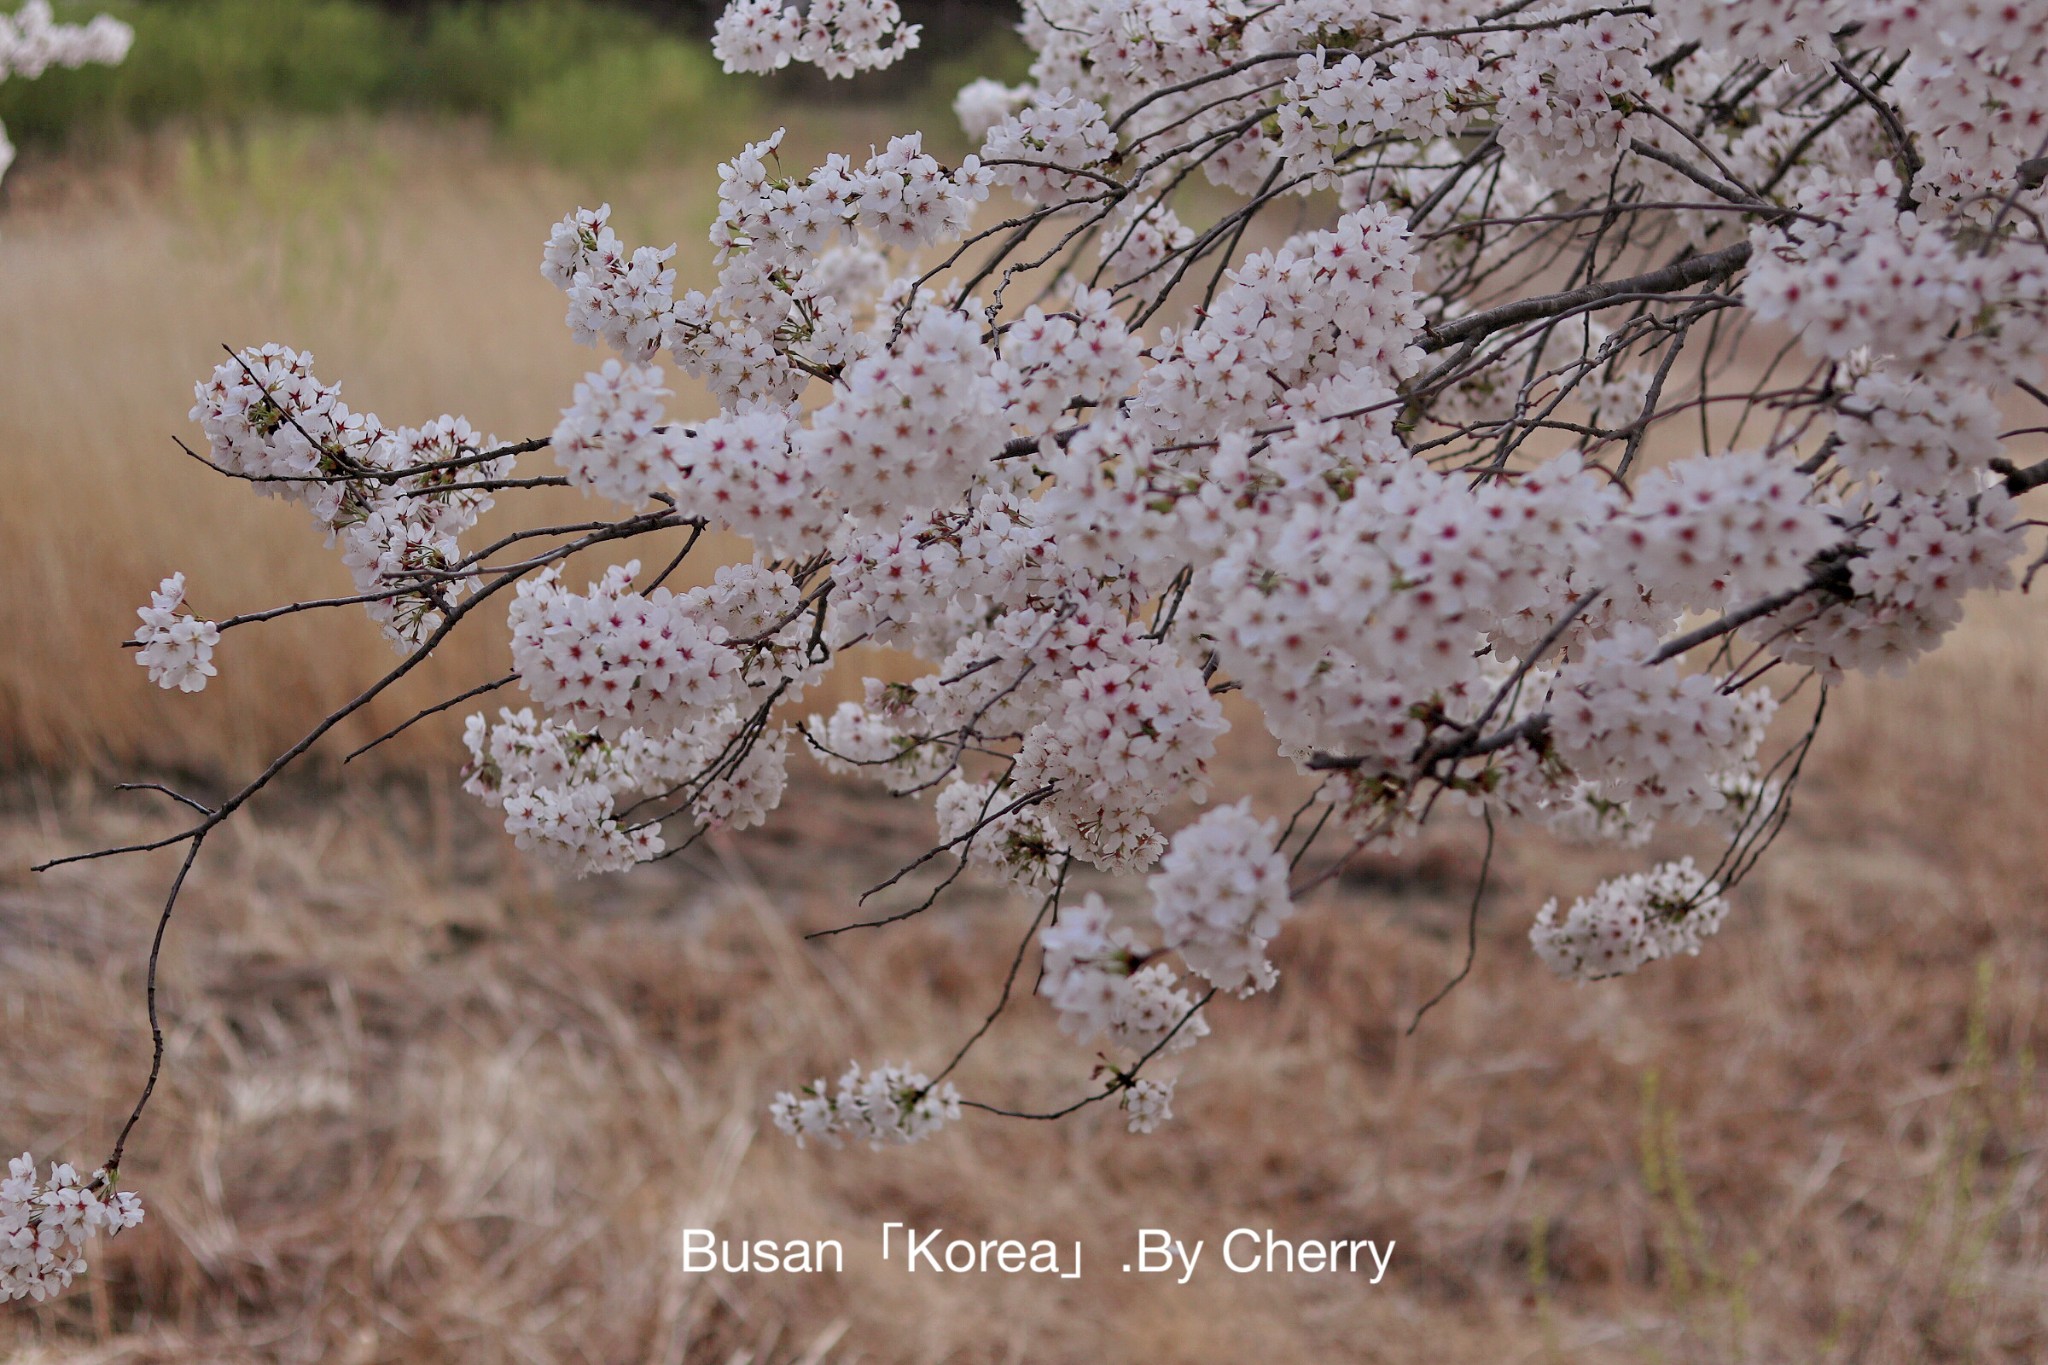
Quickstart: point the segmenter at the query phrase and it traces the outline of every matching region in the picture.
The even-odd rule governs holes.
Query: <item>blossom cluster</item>
[[[863,1141],[875,1148],[921,1141],[960,1117],[960,1096],[950,1081],[934,1083],[925,1075],[900,1064],[864,1069],[855,1061],[841,1077],[835,1094],[821,1077],[797,1092],[779,1092],[771,1107],[771,1117],[780,1130],[802,1143],[813,1138],[837,1147],[843,1140]]]
[[[1697,955],[1702,940],[1718,930],[1728,907],[1718,884],[1701,874],[1690,857],[1604,882],[1591,897],[1577,899],[1561,917],[1556,899],[1545,903],[1530,934],[1538,956],[1559,976],[1581,982],[1631,973],[1647,962],[1682,954]]]
[[[2007,489],[1995,484],[1972,496],[1957,492],[1930,498],[1891,494],[1882,483],[1858,496],[1852,508],[1864,530],[1857,540],[1857,553],[1848,561],[1847,582],[1833,590],[1846,599],[1789,623],[1790,633],[1777,650],[1787,662],[1814,666],[1831,681],[1850,671],[1896,673],[1937,644],[1962,619],[1964,598],[1972,591],[2006,589],[2013,581],[2012,563],[2024,547],[2024,530]]]
[[[1027,891],[1046,891],[1056,883],[1066,847],[1048,818],[1040,811],[1019,806],[1019,798],[989,782],[956,781],[941,789],[934,801],[938,838],[948,845],[962,845],[967,862]]]
[[[1058,1012],[1061,1028],[1085,1042],[1099,1035],[1129,1054],[1141,1057],[1158,1049],[1173,1053],[1191,1046],[1210,1031],[1192,996],[1178,986],[1171,966],[1157,960],[1132,931],[1112,927],[1110,909],[1093,893],[1078,904],[1063,907],[1058,918],[1038,934],[1044,961],[1038,990]]]
[[[893,793],[903,795],[928,790],[954,771],[955,747],[899,729],[882,707],[849,702],[841,704],[829,717],[813,717],[802,733],[810,752],[827,771],[879,781]],[[955,803],[973,800],[972,795],[951,797],[941,809],[941,822],[956,821]]]
[[[1099,1035],[1126,1059],[1121,1099],[1132,1132],[1150,1132],[1171,1113],[1172,1082],[1138,1077],[1135,1070],[1155,1056],[1182,1052],[1211,1032],[1197,1000],[1163,956],[1170,951],[1214,989],[1248,994],[1274,986],[1278,975],[1264,951],[1293,910],[1287,886],[1288,866],[1276,850],[1276,825],[1254,817],[1246,801],[1213,810],[1180,832],[1147,882],[1153,922],[1164,933],[1164,948],[1154,950],[1133,930],[1115,925],[1112,911],[1097,893],[1061,907],[1055,919],[1038,933],[1042,957],[1038,993],[1053,1006],[1062,1028],[1086,1043]]]
[[[684,598],[663,587],[644,595],[630,589],[640,567],[637,561],[611,568],[582,595],[562,589],[557,570],[522,582],[509,616],[513,664],[524,689],[549,710],[596,729],[642,723],[676,729],[737,699],[744,687],[739,653],[728,645],[726,630]]]
[[[662,819],[684,813],[700,826],[742,829],[761,823],[780,803],[787,783],[787,733],[766,723],[765,708],[776,696],[798,696],[815,672],[797,620],[801,604],[788,574],[757,564],[724,566],[710,585],[676,593],[659,585],[645,595],[630,588],[639,564],[613,565],[585,594],[565,590],[554,568],[521,583],[510,614],[514,676],[544,712],[503,710],[496,725],[475,714],[468,719],[466,788],[504,814],[506,828],[522,847],[534,848],[578,874],[619,870],[663,853]]]
[[[777,0],[733,0],[714,26],[713,53],[733,72],[766,72],[780,69],[793,61],[815,65],[829,77],[849,77],[859,72],[888,66],[919,44],[919,26],[904,23],[896,0],[814,0],[804,9],[778,7]]]
[[[583,731],[553,719],[537,719],[530,708],[502,709],[495,725],[480,715],[469,716],[464,737],[471,758],[464,772],[464,789],[503,813],[505,828],[521,848],[532,849],[578,875],[620,870],[663,853],[662,801],[681,808],[701,825],[740,829],[760,824],[781,800],[787,780],[786,745],[780,733],[761,740],[730,761],[721,761],[745,724],[736,707],[726,707],[695,731],[661,734],[629,729],[611,737]]]
[[[145,1211],[136,1194],[114,1188],[105,1170],[84,1178],[69,1164],[54,1163],[46,1181],[39,1178],[37,1164],[28,1152],[9,1161],[9,1177],[0,1183],[0,1302],[28,1298],[41,1301],[61,1292],[89,1268],[84,1253],[87,1243],[102,1235],[110,1237],[141,1222]]]
[[[1120,1105],[1126,1115],[1128,1132],[1148,1135],[1173,1116],[1171,1105],[1175,1087],[1173,1078],[1162,1080],[1149,1077],[1135,1078],[1121,1093]]]
[[[1551,725],[1557,743],[1576,773],[1629,803],[1633,812],[1701,812],[1718,807],[1718,774],[1746,769],[1762,743],[1776,702],[1761,688],[1748,698],[1728,692],[1711,674],[1675,672],[1646,666],[1657,639],[1643,627],[1628,627],[1588,644],[1573,668],[1562,670],[1552,686]]]
[[[203,689],[208,678],[218,674],[210,659],[219,639],[219,629],[214,622],[201,620],[185,609],[185,581],[182,572],[162,580],[149,605],[137,611],[141,621],[134,638],[138,645],[137,662],[148,670],[150,681],[165,689],[195,692]]]
[[[1804,216],[1787,226],[1761,225],[1751,231],[1757,254],[1744,283],[1744,298],[1759,316],[1794,328],[1808,352],[1844,361],[1865,350],[1881,353],[1883,366],[1902,375],[1920,375],[1946,386],[1994,389],[2013,375],[2037,371],[2048,354],[2048,262],[2037,252],[1964,251],[1939,217],[1899,207],[1904,188],[1891,161],[1880,161],[1861,179],[1816,179],[1800,193],[1795,204]]]
[[[1147,886],[1153,897],[1153,915],[1172,946],[1191,967],[1218,988],[1246,992],[1273,987],[1278,977],[1264,951],[1293,910],[1288,893],[1288,867],[1275,848],[1276,824],[1254,818],[1246,801],[1213,810],[1178,834]]]
[[[1103,108],[1093,101],[1075,98],[1069,90],[1033,101],[994,123],[984,134],[980,157],[993,170],[995,182],[1013,190],[1020,198],[1037,203],[1059,203],[1088,188],[1089,175],[1098,173],[1117,151],[1117,139],[1107,125]]]

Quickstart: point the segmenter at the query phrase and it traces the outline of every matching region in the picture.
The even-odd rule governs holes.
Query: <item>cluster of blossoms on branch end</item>
[[[8,1178],[0,1182],[0,1301],[28,1298],[40,1301],[60,1293],[88,1268],[83,1249],[97,1236],[111,1237],[143,1221],[143,1205],[135,1193],[113,1189],[105,1170],[82,1179],[71,1165],[54,1163],[46,1182],[39,1180],[37,1164],[28,1152],[10,1160]]]
[[[1546,902],[1532,930],[1531,941],[1542,960],[1561,976],[1584,981],[1626,974],[1646,962],[1679,954],[1698,955],[1702,939],[1714,933],[1728,909],[1717,884],[1703,877],[1690,857],[1643,872],[1605,882],[1593,896],[1577,900],[1560,919],[1557,900]]]
[[[801,1143],[813,1139],[835,1146],[845,1139],[863,1141],[877,1148],[919,1141],[959,1118],[961,1105],[957,1089],[949,1082],[932,1083],[928,1077],[905,1066],[885,1065],[868,1070],[853,1062],[840,1080],[836,1095],[821,1077],[798,1093],[782,1092],[770,1107],[775,1126]]]
[[[202,690],[208,678],[218,675],[211,656],[220,638],[217,624],[200,619],[185,609],[185,577],[181,572],[163,580],[148,606],[137,610],[141,621],[134,638],[139,647],[138,662],[148,670],[151,681],[164,688],[190,692]]]

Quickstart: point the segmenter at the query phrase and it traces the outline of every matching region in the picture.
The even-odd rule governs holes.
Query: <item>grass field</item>
[[[1214,1007],[1216,1033],[1189,1057],[1172,1126],[1142,1140],[1097,1111],[1055,1126],[974,1117],[948,1140],[898,1152],[796,1150],[764,1123],[773,1090],[862,1058],[938,1059],[985,1014],[1029,913],[990,889],[883,934],[808,945],[931,819],[803,772],[771,827],[623,879],[566,883],[525,865],[451,783],[451,733],[427,726],[370,772],[301,783],[222,830],[182,902],[165,963],[169,1069],[125,1171],[151,1211],[67,1301],[0,1310],[0,1354],[17,1361],[1305,1361],[2020,1365],[2048,1358],[2048,1093],[2035,1062],[2048,1048],[2048,854],[2037,797],[2048,730],[2048,626],[2036,601],[1984,602],[1950,647],[1906,677],[1843,687],[1787,832],[1705,954],[1587,989],[1552,980],[1525,946],[1535,908],[1642,857],[1511,840],[1482,907],[1476,972],[1412,1037],[1407,1022],[1458,962],[1480,840],[1455,824],[1316,893],[1277,944],[1278,992]],[[198,698],[158,695],[117,647],[155,578],[178,567],[214,616],[345,584],[297,511],[222,484],[176,453],[192,385],[227,344],[279,339],[310,347],[350,400],[399,422],[457,410],[508,437],[544,432],[592,354],[569,345],[535,261],[549,222],[589,192],[457,134],[392,126],[149,150],[87,175],[24,167],[0,227],[0,631],[0,1141],[89,1161],[111,1140],[147,1064],[140,972],[168,866],[152,858],[31,875],[36,859],[171,828],[149,797],[108,795],[112,774],[246,772],[391,657],[361,621],[286,622],[223,649],[219,683]],[[885,1219],[974,1236],[1082,1240],[1083,1278],[909,1276],[877,1256]],[[1089,1060],[1027,1001],[959,1077],[970,1096],[1036,1105],[1076,1093]],[[1385,1280],[1227,1273],[1217,1244],[1235,1226],[1398,1242]],[[713,1224],[735,1236],[842,1238],[848,1273],[812,1279],[686,1273],[679,1230]],[[696,247],[710,211],[700,167],[643,171],[609,188],[626,233]],[[1210,1242],[1193,1282],[1121,1274],[1141,1226]],[[486,630],[407,698],[416,704],[503,667]],[[1239,773],[1277,810],[1290,787],[1238,748]],[[397,703],[337,738],[337,754],[401,716]],[[838,144],[866,144],[858,116],[839,115]]]

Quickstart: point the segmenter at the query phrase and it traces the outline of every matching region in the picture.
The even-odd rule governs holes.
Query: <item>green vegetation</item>
[[[394,111],[483,119],[512,144],[573,166],[606,166],[691,146],[758,97],[749,80],[720,73],[706,43],[602,0],[520,0],[488,5],[460,0],[409,17],[364,0],[58,0],[59,17],[75,20],[110,11],[133,25],[137,36],[129,60],[120,67],[48,72],[38,80],[0,82],[0,116],[14,141],[28,147],[98,140],[176,122],[233,127],[271,119]]]

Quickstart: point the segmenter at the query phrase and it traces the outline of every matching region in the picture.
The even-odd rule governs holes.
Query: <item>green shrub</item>
[[[737,82],[722,72],[705,47],[663,37],[642,47],[605,50],[574,66],[519,99],[510,109],[504,128],[514,142],[562,165],[610,168],[639,161],[652,154],[683,149],[725,123],[739,104]]]
[[[578,65],[614,52],[640,47],[659,36],[654,26],[638,13],[572,0],[524,0],[520,3],[483,4],[472,0],[431,10],[418,39],[399,60],[400,99],[421,107],[460,113],[482,113],[501,126],[525,100]]]
[[[131,22],[137,34],[128,61],[120,66],[51,71],[36,80],[0,83],[0,117],[19,143],[47,143],[84,133],[151,128],[172,120],[239,121],[270,111],[332,114],[351,108],[374,108],[389,99],[394,77],[392,55],[401,49],[398,21],[358,0],[181,0],[177,3],[70,3],[60,6],[60,16],[78,20],[104,10]]]

